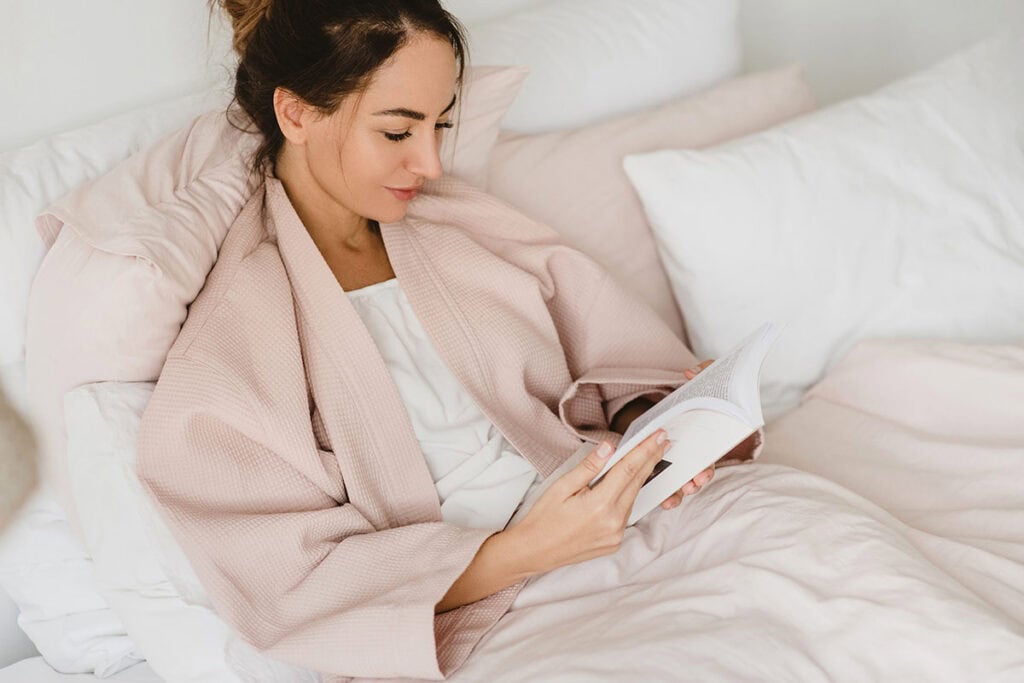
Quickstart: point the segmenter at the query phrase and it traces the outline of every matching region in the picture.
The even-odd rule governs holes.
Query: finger
[[[637,475],[628,481],[620,494],[616,505],[622,509],[627,510],[631,508],[641,488],[651,475],[654,469],[663,458],[665,454],[671,447],[671,442],[667,440],[664,444],[656,445],[653,456],[643,462]]]
[[[563,489],[563,494],[568,498],[579,491],[588,487],[590,481],[603,469],[614,449],[613,445],[605,440],[596,446],[573,468],[552,485],[552,489],[557,486]]]
[[[680,504],[682,500],[682,496],[678,491],[667,498],[661,504],[662,508],[666,509],[670,509]]]
[[[681,490],[683,496],[692,494],[696,492],[699,487],[692,480],[684,485]]]
[[[708,359],[690,368],[684,370],[684,376],[689,380],[690,380],[713,363],[715,359]]]
[[[628,453],[607,472],[600,484],[593,490],[598,491],[604,488],[603,492],[611,500],[617,499],[630,484],[639,480],[637,490],[660,460],[664,450],[663,445],[657,442],[658,437],[664,433],[668,444],[666,430],[659,429],[645,439]]]

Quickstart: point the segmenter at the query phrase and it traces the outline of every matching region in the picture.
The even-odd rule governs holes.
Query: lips
[[[411,201],[418,193],[420,187],[404,188],[406,189],[398,188],[390,188],[386,188],[401,201]]]

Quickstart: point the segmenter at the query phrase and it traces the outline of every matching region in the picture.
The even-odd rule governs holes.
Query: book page
[[[778,335],[777,327],[768,322],[733,350],[707,367],[692,380],[685,383],[633,421],[621,439],[616,450],[602,469],[590,482],[593,487],[610,468],[658,428],[664,427],[677,416],[687,411],[701,409],[715,411],[731,417],[745,424],[753,431],[763,424],[758,391],[760,369],[764,359]]]
[[[635,435],[660,416],[671,411],[676,406],[690,400],[702,398],[716,398],[730,403],[730,389],[735,368],[745,347],[740,347],[724,358],[719,359],[700,373],[692,380],[687,382],[635,420],[623,436],[621,444],[625,444]]]

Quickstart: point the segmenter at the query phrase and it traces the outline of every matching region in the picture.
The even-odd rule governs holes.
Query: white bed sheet
[[[42,657],[37,656],[17,662],[0,670],[0,683],[69,683],[104,680],[119,683],[162,683],[163,680],[154,673],[145,662],[133,666],[105,679],[99,679],[91,674],[63,674],[56,671],[45,662]]]

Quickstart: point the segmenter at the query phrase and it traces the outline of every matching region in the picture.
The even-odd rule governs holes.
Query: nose
[[[442,176],[443,171],[440,156],[441,138],[437,135],[420,136],[416,144],[411,146],[411,155],[407,162],[407,167],[409,171],[427,179],[436,179]]]

